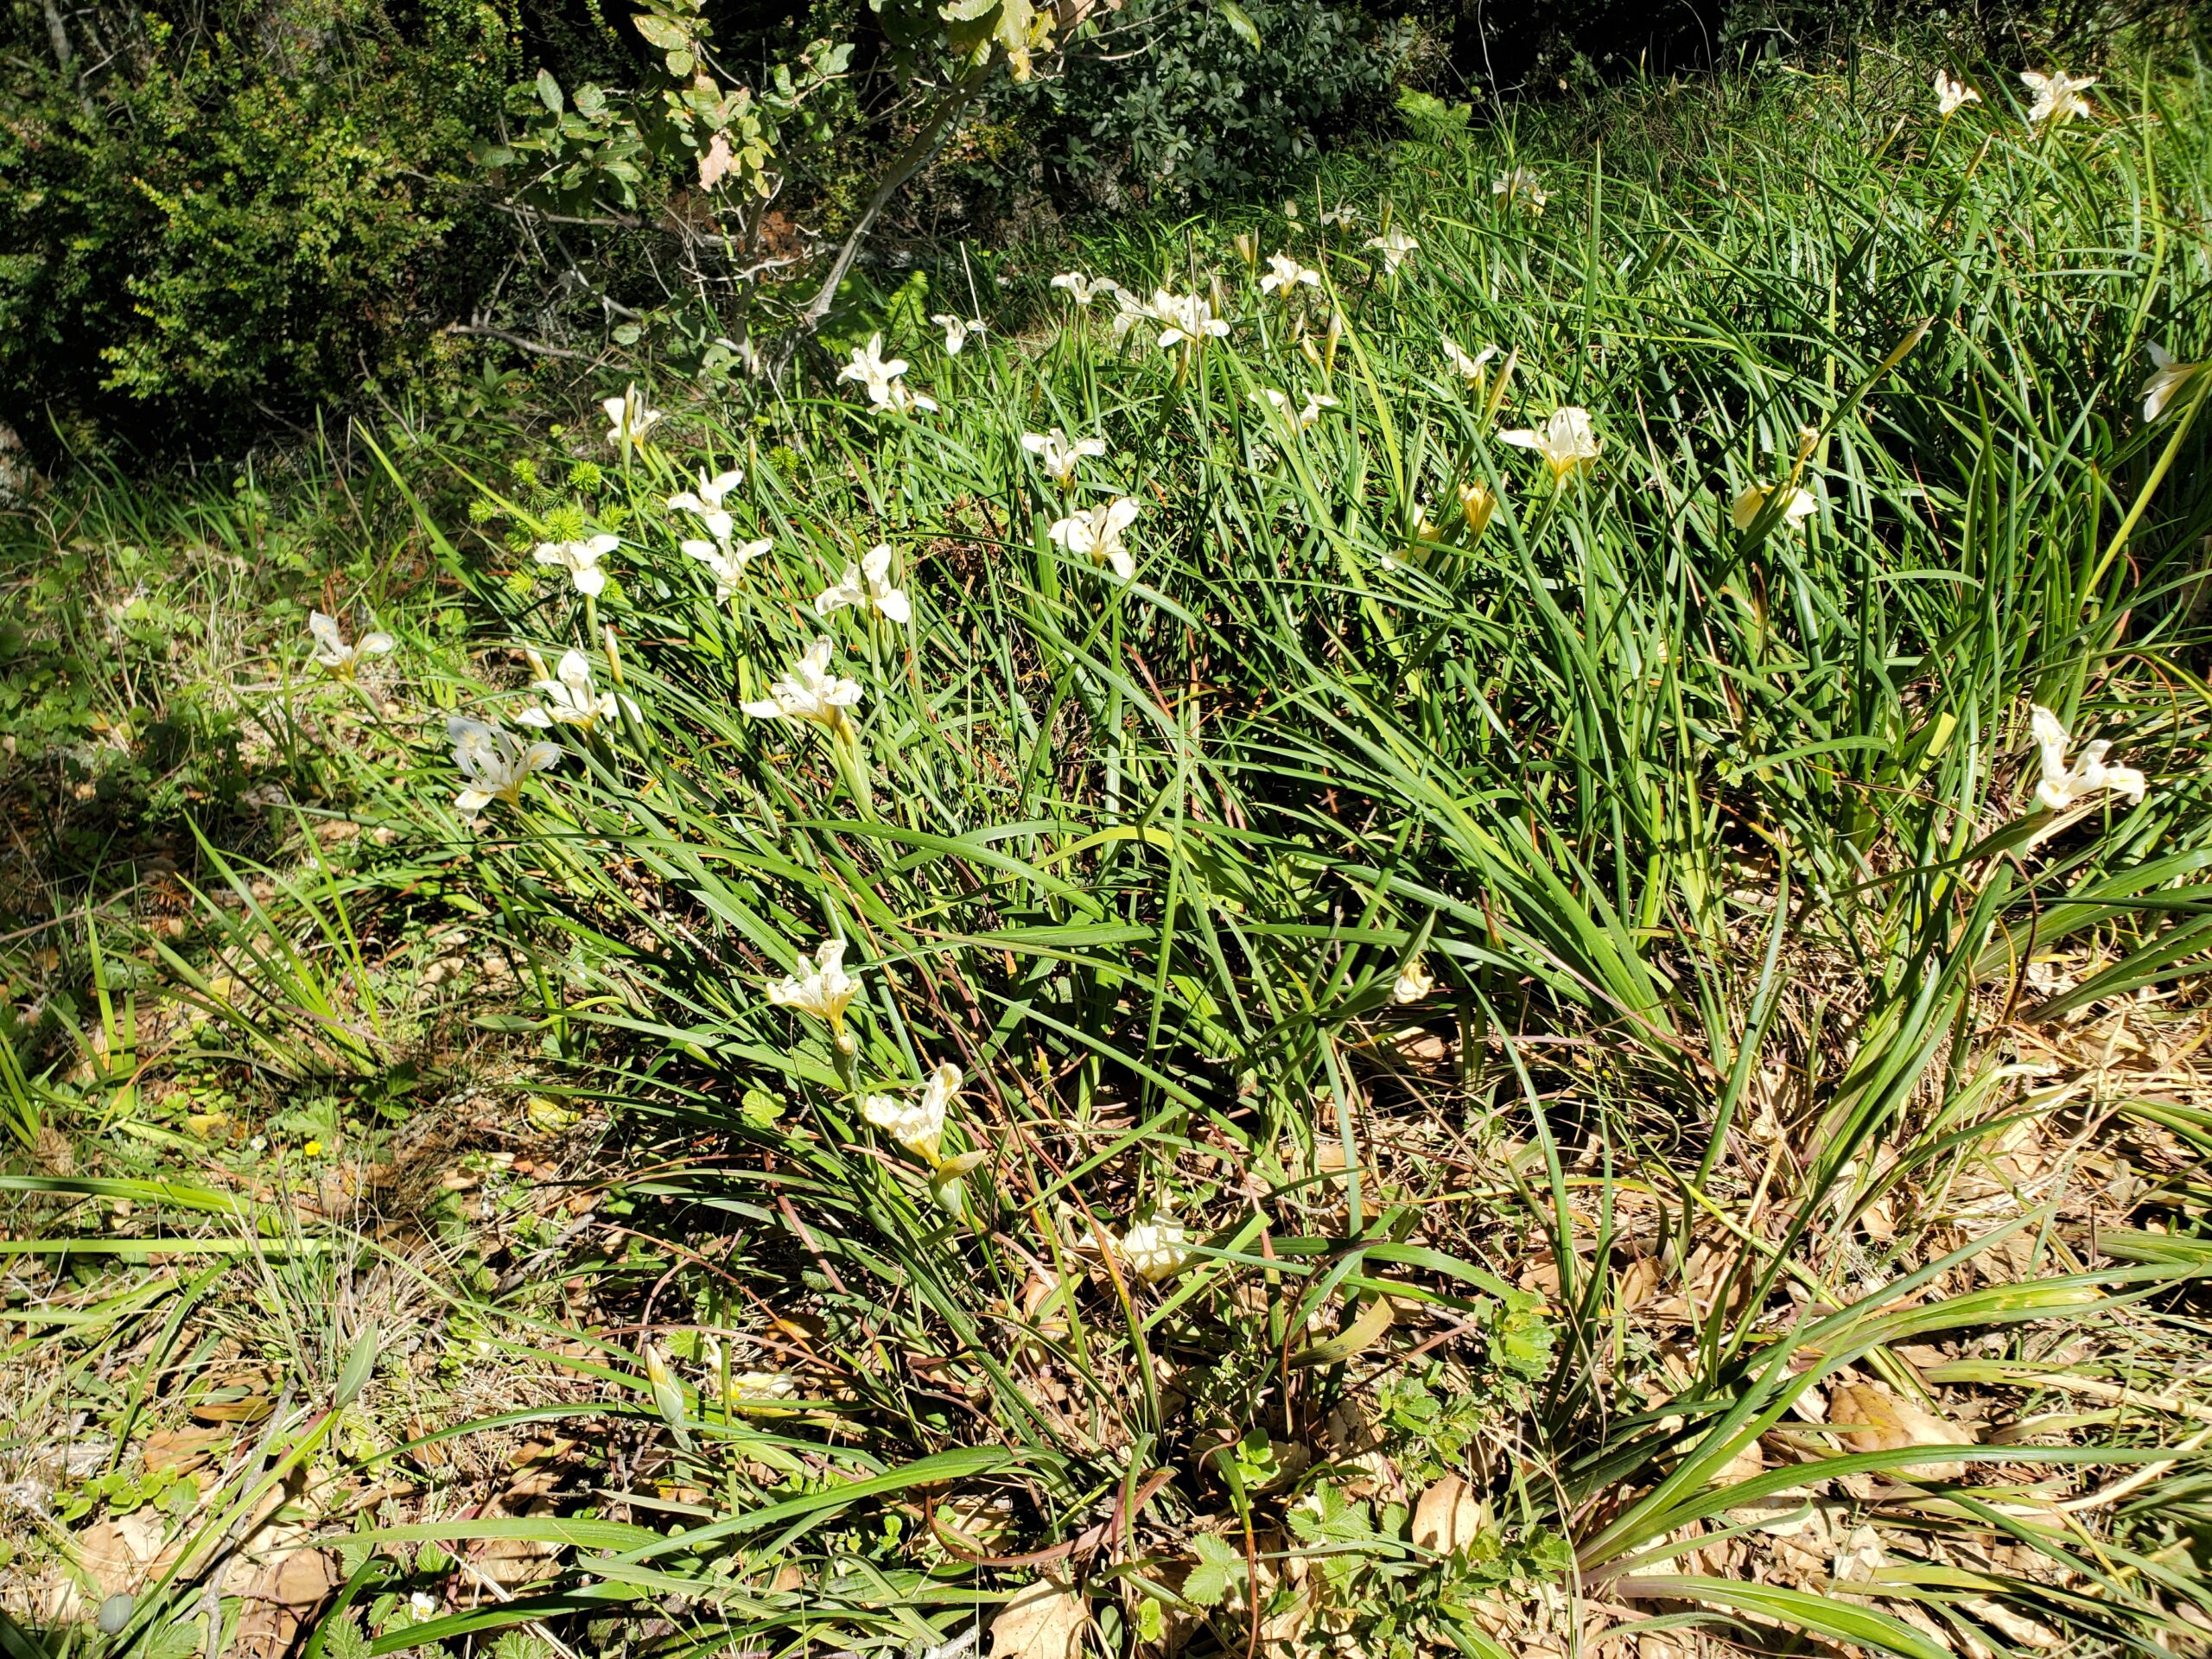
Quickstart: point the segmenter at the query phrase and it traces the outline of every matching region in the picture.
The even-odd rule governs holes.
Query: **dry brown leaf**
[[[1835,1388],[1828,1403],[1827,1420],[1840,1429],[1845,1444],[1854,1452],[1876,1452],[1916,1446],[1974,1445],[1974,1437],[1959,1425],[1929,1413],[1876,1385],[1845,1383]],[[1955,1480],[1964,1478],[1965,1462],[1945,1460],[1912,1465],[1894,1472],[1902,1478]]]
[[[1463,1548],[1472,1541],[1483,1528],[1483,1507],[1470,1484],[1458,1475],[1446,1475],[1427,1490],[1418,1501],[1412,1522],[1411,1538],[1416,1547],[1446,1553]]]
[[[1058,1580],[1046,1577],[1023,1589],[1007,1603],[990,1627],[992,1659],[1078,1659],[1089,1617],[1087,1599]]]
[[[149,1473],[170,1471],[184,1475],[211,1461],[214,1448],[227,1439],[231,1431],[219,1425],[175,1430],[158,1430],[149,1434],[142,1446],[141,1456],[144,1469]]]
[[[246,1652],[271,1658],[289,1650],[296,1637],[333,1590],[337,1583],[329,1558],[320,1550],[294,1548],[275,1555],[244,1591],[245,1609],[238,1628],[238,1640]]]
[[[728,175],[735,170],[735,160],[726,133],[716,131],[713,135],[708,149],[698,162],[699,183],[702,189],[711,190]]]
[[[1710,1485],[1725,1488],[1740,1484],[1764,1471],[1766,1461],[1759,1442],[1755,1439],[1742,1447],[1711,1478]]]

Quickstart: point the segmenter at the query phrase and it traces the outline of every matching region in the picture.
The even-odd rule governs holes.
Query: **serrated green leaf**
[[[1200,1606],[1219,1605],[1244,1583],[1249,1566],[1243,1554],[1218,1535],[1199,1533],[1192,1541],[1199,1561],[1188,1573],[1180,1593],[1185,1600]]]

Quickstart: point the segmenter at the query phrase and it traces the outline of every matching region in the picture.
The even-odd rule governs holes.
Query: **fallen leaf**
[[[1430,1486],[1419,1499],[1412,1522],[1411,1539],[1416,1547],[1446,1553],[1468,1546],[1483,1529],[1483,1506],[1468,1482],[1457,1475],[1446,1475]]]
[[[990,1626],[992,1659],[1078,1659],[1089,1617],[1087,1599],[1058,1580],[1047,1577],[1023,1589],[1007,1603]]]
[[[149,1474],[171,1471],[180,1474],[190,1472],[211,1460],[215,1447],[227,1440],[230,1430],[217,1425],[171,1430],[157,1430],[149,1435],[140,1449],[143,1466]]]
[[[1958,1425],[1929,1413],[1875,1385],[1845,1383],[1835,1388],[1828,1403],[1828,1422],[1840,1429],[1843,1441],[1853,1452],[1874,1452],[1935,1446],[1971,1446],[1974,1438]],[[1893,1472],[1906,1479],[1956,1480],[1963,1478],[1967,1466],[1963,1460],[1916,1463]]]

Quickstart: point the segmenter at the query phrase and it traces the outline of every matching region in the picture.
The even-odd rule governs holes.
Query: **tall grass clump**
[[[378,1651],[551,1620],[664,1653],[957,1650],[982,1615],[1001,1655],[1135,1649],[1567,1652],[1604,1631],[1651,1655],[1795,1637],[1894,1654],[2168,1650],[2202,1639],[2202,1408],[2188,1399],[2198,1244],[2187,1190],[2093,1179],[2093,1151],[2143,1122],[2201,1147],[2212,1117],[2111,1067],[2191,1019],[2211,920],[2202,610],[2210,374],[2152,369],[2212,357],[2212,142],[2198,84],[2104,84],[2079,118],[2026,121],[1993,72],[1954,115],[1903,74],[1624,94],[1604,149],[1452,125],[1249,222],[1131,227],[1081,252],[1120,294],[1034,278],[998,332],[952,353],[929,331],[858,349],[846,376],[765,397],[758,413],[627,403],[535,464],[440,458],[481,493],[471,525],[424,521],[491,632],[469,674],[416,677],[415,709],[354,758],[359,817],[406,829],[376,880],[461,895],[530,967],[525,1014],[565,1090],[627,1114],[663,1239],[643,1327],[600,1344],[630,1495],[611,1519],[428,1520],[365,1535],[381,1548],[535,1534],[572,1550],[559,1581],[384,1635]]]

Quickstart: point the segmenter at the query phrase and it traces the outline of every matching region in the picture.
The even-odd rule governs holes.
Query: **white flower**
[[[439,1611],[440,1604],[436,1598],[425,1592],[416,1591],[410,1593],[409,1599],[409,1611],[415,1619],[426,1621],[434,1618]]]
[[[2139,394],[2144,398],[2143,418],[2146,423],[2156,421],[2183,386],[2208,365],[2177,363],[2163,346],[2152,341],[2147,346],[2155,371],[2144,383]]]
[[[2071,740],[2053,712],[2036,704],[2031,707],[2031,729],[2039,748],[2041,776],[2034,795],[2038,803],[2054,811],[2064,810],[2085,797],[2108,789],[2139,804],[2147,789],[2144,773],[2132,767],[2105,766],[2103,758],[2111,747],[2108,740],[2100,739],[2087,744],[2071,769],[2066,765],[2066,751]]]
[[[710,478],[702,469],[696,491],[686,491],[668,498],[666,505],[671,512],[690,512],[701,518],[715,543],[727,543],[734,532],[734,521],[725,506],[726,496],[743,481],[742,470],[733,469]]]
[[[823,637],[795,664],[786,678],[770,683],[768,699],[743,702],[742,712],[757,718],[782,718],[813,721],[839,731],[849,719],[845,711],[862,700],[863,690],[856,682],[837,677],[827,671],[833,647],[830,639]]]
[[[1981,101],[1980,93],[1938,68],[1934,76],[1933,89],[1938,102],[1940,118],[1948,119],[1967,103]]]
[[[1493,196],[1504,198],[1505,205],[1510,207],[1515,200],[1523,198],[1527,200],[1533,213],[1541,213],[1548,200],[1548,193],[1542,188],[1536,175],[1525,167],[1516,167],[1509,171],[1496,176],[1491,186]]]
[[[1108,450],[1103,440],[1094,438],[1071,441],[1062,429],[1054,427],[1046,434],[1024,433],[1020,440],[1023,449],[1037,456],[1041,468],[1065,490],[1072,487],[1077,469],[1082,458],[1103,456]]]
[[[1319,223],[1325,228],[1335,227],[1349,230],[1357,226],[1362,217],[1359,208],[1349,203],[1341,202],[1333,207],[1322,209],[1319,217]]]
[[[533,555],[537,563],[563,568],[569,573],[576,593],[594,597],[605,590],[606,575],[599,567],[599,561],[620,545],[618,537],[603,533],[588,540],[538,543]]]
[[[1128,497],[1117,497],[1107,503],[1057,521],[1047,528],[1048,537],[1071,554],[1089,557],[1094,565],[1109,567],[1116,576],[1126,582],[1135,575],[1134,559],[1122,543],[1122,533],[1139,514],[1139,502]]]
[[[1294,416],[1291,411],[1291,397],[1275,388],[1256,388],[1252,395],[1255,400],[1262,401],[1294,424],[1300,431],[1308,430],[1318,422],[1325,410],[1339,406],[1338,400],[1326,394],[1307,391],[1305,406]]]
[[[633,382],[621,397],[604,399],[601,405],[611,423],[607,442],[619,450],[641,445],[647,432],[664,417],[661,411],[652,409]]]
[[[1386,234],[1369,238],[1363,245],[1382,253],[1389,274],[1395,276],[1401,266],[1420,246],[1418,241],[1400,230],[1393,229]]]
[[[1111,324],[1111,340],[1118,348],[1133,329],[1140,324],[1155,321],[1154,308],[1128,290],[1116,288],[1116,312]]]
[[[1078,271],[1059,273],[1051,279],[1050,287],[1066,290],[1076,307],[1087,308],[1093,300],[1103,296],[1121,294],[1122,290],[1117,283],[1107,277],[1092,278]]]
[[[1215,317],[1209,301],[1199,296],[1179,296],[1164,289],[1156,290],[1149,308],[1150,316],[1165,325],[1157,342],[1163,351],[1181,345],[1199,345],[1205,338],[1226,336],[1230,331],[1229,322]]]
[[[812,970],[803,976],[790,976],[768,986],[766,995],[772,1006],[792,1007],[822,1020],[835,1033],[842,1033],[846,1009],[861,988],[856,978],[846,973],[841,965],[847,942],[835,938],[824,941],[816,951]]]
[[[840,372],[839,378],[863,384],[871,405],[891,408],[902,412],[915,409],[936,410],[938,404],[925,395],[913,392],[899,381],[909,365],[904,359],[884,359],[880,355],[882,339],[880,334],[873,335],[866,346],[853,348],[850,363]]]
[[[1498,348],[1494,345],[1485,345],[1478,354],[1471,356],[1448,335],[1440,335],[1440,343],[1448,365],[1455,374],[1479,389],[1487,378],[1486,363],[1497,354]]]
[[[1732,505],[1731,522],[1738,531],[1747,531],[1764,509],[1775,486],[1751,485],[1739,493]],[[1786,528],[1794,529],[1817,512],[1817,500],[1803,488],[1792,487],[1782,510],[1781,520]]]
[[[638,707],[632,700],[612,692],[595,695],[589,663],[582,652],[572,648],[561,658],[555,677],[540,677],[532,687],[546,695],[548,703],[524,710],[516,716],[518,723],[543,730],[559,723],[588,729],[601,719],[614,720],[625,710],[633,719],[639,717]],[[537,664],[542,676],[543,664]]]
[[[1153,1284],[1179,1272],[1191,1258],[1187,1231],[1181,1224],[1164,1217],[1131,1224],[1118,1242],[1107,1236],[1103,1242],[1143,1281]]]
[[[2076,79],[2056,69],[2048,74],[2030,71],[2021,73],[2020,80],[2037,95],[2024,118],[2030,126],[2056,125],[2075,116],[2089,114],[2091,106],[2079,94],[2097,83],[2094,77]]]
[[[944,328],[945,334],[945,350],[949,355],[958,355],[963,348],[969,335],[983,334],[988,327],[981,317],[963,319],[951,313],[932,314],[930,320]]]
[[[1503,442],[1540,452],[1550,467],[1556,482],[1594,463],[1600,451],[1587,410],[1575,406],[1558,408],[1541,429],[1506,431],[1499,435]]]
[[[1399,1004],[1408,1004],[1420,1001],[1434,988],[1435,981],[1417,957],[1405,963],[1397,973],[1392,988],[1393,1001]]]
[[[949,1104],[957,1095],[962,1079],[960,1068],[948,1062],[940,1064],[931,1071],[918,1099],[905,1103],[889,1096],[871,1094],[863,1102],[863,1118],[885,1131],[896,1143],[934,1166],[940,1162],[939,1149]]]
[[[751,560],[769,551],[772,545],[772,540],[764,539],[733,546],[697,539],[683,541],[680,550],[705,564],[716,579],[715,601],[725,601],[735,589]]]
[[[391,634],[373,631],[363,636],[356,645],[348,645],[343,640],[337,618],[318,611],[312,611],[309,619],[309,631],[315,647],[312,660],[339,677],[351,680],[364,658],[391,652],[396,644]]]
[[[522,784],[535,772],[558,765],[563,753],[555,744],[541,741],[524,745],[512,734],[498,725],[454,715],[448,720],[447,733],[453,747],[453,760],[466,785],[456,794],[455,806],[473,818],[495,798],[518,805]]]
[[[1318,270],[1305,266],[1287,251],[1268,256],[1269,272],[1260,278],[1259,285],[1262,292],[1281,291],[1287,298],[1299,284],[1319,289],[1322,283],[1322,275]]]
[[[801,1391],[798,1380],[787,1374],[760,1371],[733,1372],[722,1394],[727,1405],[766,1404],[799,1397]]]
[[[895,624],[904,625],[911,617],[911,607],[905,594],[889,584],[887,578],[893,554],[889,546],[880,544],[870,550],[857,564],[849,563],[840,582],[815,596],[814,607],[818,616],[825,617],[845,606],[865,604]]]

